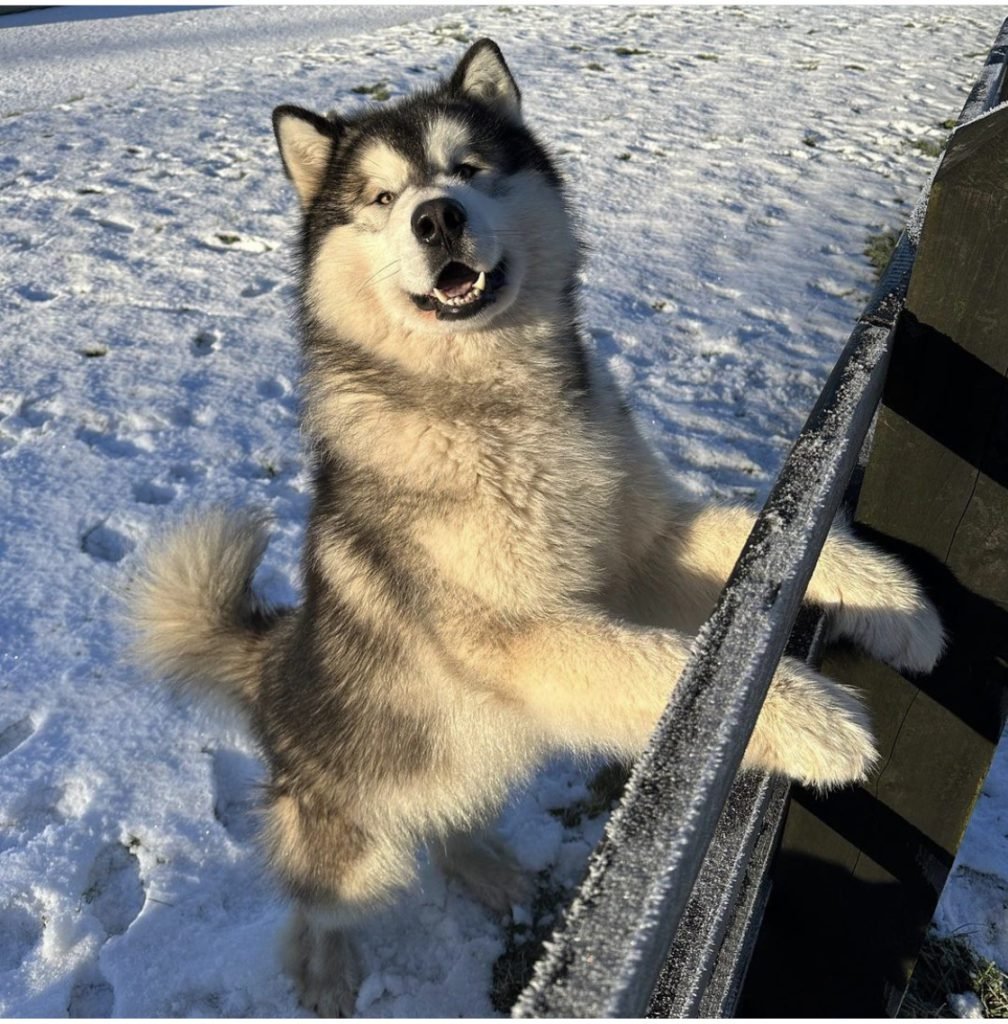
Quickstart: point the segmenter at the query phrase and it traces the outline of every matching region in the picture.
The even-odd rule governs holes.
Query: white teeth
[[[481,298],[486,286],[486,273],[481,271],[476,280],[465,294],[451,298],[437,286],[432,289],[432,294],[437,301],[443,305],[458,306],[474,302]]]

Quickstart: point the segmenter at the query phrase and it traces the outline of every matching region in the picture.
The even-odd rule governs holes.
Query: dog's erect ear
[[[303,209],[308,208],[320,189],[333,147],[342,130],[340,122],[296,106],[282,105],[274,109],[272,117],[274,131],[286,174],[294,185]]]
[[[457,95],[469,97],[487,105],[513,120],[521,121],[520,102],[520,92],[506,64],[499,48],[492,40],[484,38],[474,43],[462,58],[449,80],[449,90]]]

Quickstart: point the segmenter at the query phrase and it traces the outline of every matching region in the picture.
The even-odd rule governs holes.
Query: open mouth
[[[437,318],[443,320],[458,320],[467,318],[477,313],[495,300],[497,292],[507,283],[506,266],[504,260],[489,272],[478,271],[458,261],[452,261],[442,269],[432,290],[428,294],[411,296],[414,303],[421,310],[434,311]]]

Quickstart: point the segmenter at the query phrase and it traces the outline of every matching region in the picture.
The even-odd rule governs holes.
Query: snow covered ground
[[[278,969],[273,940],[286,912],[251,842],[257,762],[242,733],[166,696],[125,662],[116,601],[146,539],[190,509],[218,501],[269,507],[277,527],[259,582],[274,598],[293,598],[308,484],[297,431],[297,357],[289,320],[295,204],[274,152],[269,113],[278,102],[353,109],[380,85],[395,97],[449,69],[469,41],[486,34],[499,41],[523,89],[528,118],[552,145],[570,179],[592,253],[585,275],[586,323],[671,465],[698,494],[763,498],[872,284],[863,251],[868,235],[901,225],[1000,25],[995,8],[462,8],[447,9],[212,9],[88,21],[0,26],[0,317],[0,498],[4,514],[0,551],[0,1009],[4,1015],[300,1015],[291,987]],[[368,929],[362,1015],[490,1015],[490,967],[503,948],[504,924],[425,867],[420,888]],[[1008,829],[1008,753],[1002,750],[939,917],[947,928],[975,927],[979,949],[1008,964],[1004,835]],[[586,797],[583,765],[555,764],[512,802],[499,827],[527,867],[567,886],[576,880],[602,821],[567,825],[553,812]]]

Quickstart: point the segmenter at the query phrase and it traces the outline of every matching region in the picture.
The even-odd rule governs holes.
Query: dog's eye
[[[464,182],[468,181],[478,173],[479,168],[473,165],[466,163],[461,163],[454,168],[453,175],[459,178]]]
[[[383,191],[377,195],[373,202],[374,205],[387,206],[391,205],[395,198],[394,194],[387,191]]]

